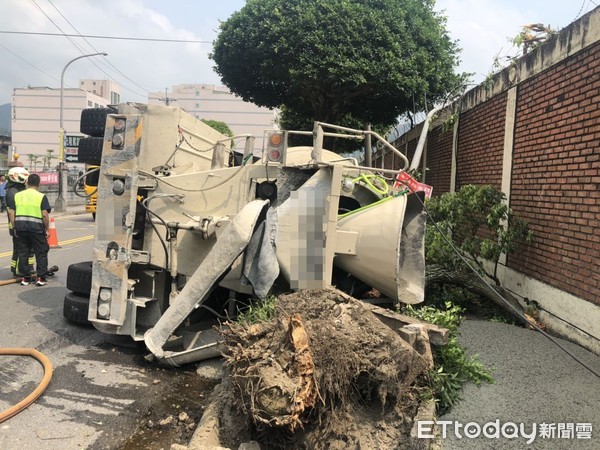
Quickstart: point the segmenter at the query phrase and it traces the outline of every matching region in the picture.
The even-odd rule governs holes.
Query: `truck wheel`
[[[79,142],[78,153],[78,159],[79,163],[84,163],[92,165],[100,165],[101,161],[103,144],[104,144],[104,139],[101,137],[89,137],[85,138],[81,138]]]
[[[64,298],[63,315],[68,321],[79,324],[86,325],[90,323],[88,320],[89,296],[85,296],[79,295],[73,292],[68,292]]]
[[[66,283],[67,288],[75,293],[89,297],[91,291],[92,279],[92,261],[87,261],[85,262],[71,264],[68,268]]]
[[[88,108],[81,111],[80,128],[80,132],[93,137],[104,137],[105,127],[107,115],[117,111],[112,108]]]

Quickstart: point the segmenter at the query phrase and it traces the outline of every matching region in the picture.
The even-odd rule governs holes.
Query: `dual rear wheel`
[[[92,280],[92,261],[87,261],[70,265],[68,269],[67,276],[66,287],[71,291],[65,295],[63,309],[63,316],[71,322],[84,325],[89,324],[88,316],[89,304],[89,298],[91,290]]]

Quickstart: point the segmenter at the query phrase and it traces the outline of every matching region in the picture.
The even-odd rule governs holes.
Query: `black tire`
[[[78,162],[93,165],[100,165],[101,161],[103,144],[104,144],[104,139],[101,137],[89,137],[85,138],[81,138],[79,142],[78,153]]]
[[[68,268],[66,283],[67,288],[75,293],[89,297],[91,291],[92,279],[92,261],[87,261],[85,262],[71,264]]]
[[[63,315],[68,321],[79,324],[86,325],[90,324],[88,319],[89,299],[89,295],[85,296],[79,295],[73,292],[69,292],[64,296]]]
[[[116,113],[116,110],[109,108],[90,108],[82,110],[80,122],[80,132],[93,137],[104,137],[107,114]]]
[[[93,220],[95,221],[96,219],[96,213],[92,213]]]

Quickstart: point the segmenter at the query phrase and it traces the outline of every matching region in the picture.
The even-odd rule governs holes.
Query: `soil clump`
[[[254,324],[228,323],[222,330],[226,350],[223,383],[217,396],[220,403],[217,413],[222,424],[219,431],[221,445],[236,449],[239,443],[251,439],[261,443],[261,448],[334,449],[372,448],[385,449],[405,448],[410,445],[410,431],[419,405],[418,386],[429,368],[427,360],[390,328],[386,326],[360,302],[334,289],[308,290],[280,296],[277,300],[275,313],[271,320]],[[239,433],[232,433],[230,427],[238,428]]]

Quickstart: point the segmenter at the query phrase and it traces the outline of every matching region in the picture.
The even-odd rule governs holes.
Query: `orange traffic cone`
[[[47,240],[50,248],[61,248],[58,244],[57,232],[56,231],[55,220],[54,218],[50,218],[49,229],[49,236]]]

